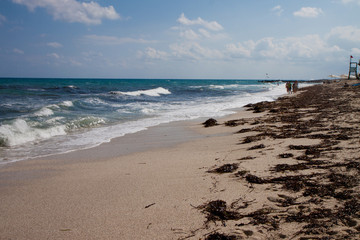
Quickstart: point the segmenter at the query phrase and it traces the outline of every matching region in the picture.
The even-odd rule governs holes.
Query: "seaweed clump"
[[[201,124],[203,124],[205,128],[214,126],[218,125],[218,124],[217,120],[216,120],[212,118],[211,118],[207,120],[203,123]]]
[[[220,233],[216,233],[218,232],[214,233],[213,233],[206,237],[205,240],[236,240],[241,238],[236,237],[238,236],[232,235],[227,235]]]
[[[241,218],[241,217],[237,212],[228,210],[227,204],[225,201],[221,200],[214,200],[216,201],[211,201],[197,208],[202,209],[203,213],[207,213],[207,222],[214,221],[220,221],[224,222],[226,220],[237,220]]]
[[[248,148],[248,150],[254,150],[261,149],[265,148],[265,145],[263,144],[258,144],[260,145],[256,145],[252,147]]]
[[[238,164],[235,163],[231,164],[225,164],[213,170],[207,171],[211,173],[216,173],[220,174],[225,173],[231,173],[237,170],[238,168]]]
[[[353,101],[349,101],[349,97],[358,101],[360,97],[359,88],[351,87],[345,89],[316,85],[305,89],[296,96],[279,98],[276,102],[270,103],[265,102],[244,106],[255,112],[269,112],[253,121],[241,119],[227,122],[226,126],[251,125],[258,125],[253,127],[240,129],[237,133],[258,132],[242,138],[240,144],[249,144],[247,150],[270,149],[270,146],[263,146],[260,141],[266,138],[279,139],[319,139],[320,143],[312,145],[280,145],[289,151],[273,157],[300,161],[294,164],[284,162],[271,167],[270,171],[277,175],[264,177],[254,175],[245,169],[232,171],[232,165],[224,166],[224,172],[233,172],[233,176],[246,180],[250,191],[256,188],[255,184],[269,184],[260,189],[265,189],[264,194],[271,193],[266,199],[270,202],[250,213],[242,210],[248,207],[248,203],[238,208],[233,204],[227,206],[225,202],[219,200],[208,203],[201,208],[207,215],[207,221],[222,221],[225,227],[225,221],[249,218],[244,221],[238,222],[234,226],[241,227],[247,225],[262,225],[258,233],[263,233],[264,228],[268,231],[278,231],[282,228],[281,223],[296,223],[300,228],[285,236],[279,232],[275,232],[271,235],[284,239],[360,239],[360,197],[359,188],[360,158],[344,159],[343,151],[351,156],[358,156],[359,121],[358,106]],[[235,235],[229,238],[223,234],[219,234],[215,229],[209,239],[237,239]],[[275,193],[280,188],[289,192],[289,196]],[[240,161],[249,160],[254,158],[241,158]],[[344,128],[343,123],[350,125]],[[238,227],[236,230],[245,230]]]

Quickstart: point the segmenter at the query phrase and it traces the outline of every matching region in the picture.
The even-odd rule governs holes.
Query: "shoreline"
[[[323,102],[324,112],[315,111],[316,102],[296,102],[302,92],[290,97],[284,96],[274,102],[253,104],[261,113],[242,111],[219,120],[219,125],[203,129],[200,121],[187,122],[187,130],[177,128],[180,138],[186,135],[190,139],[178,142],[169,136],[160,147],[144,146],[144,151],[139,151],[120,156],[116,145],[119,139],[108,144],[99,155],[94,151],[89,151],[81,157],[79,153],[67,155],[60,159],[54,157],[16,162],[0,168],[0,212],[3,217],[0,221],[0,239],[195,239],[207,239],[214,234],[250,239],[286,239],[291,236],[297,239],[310,235],[305,232],[297,233],[307,224],[312,213],[323,214],[315,209],[341,209],[360,192],[354,185],[346,190],[348,199],[342,201],[328,193],[323,196],[301,196],[303,189],[287,191],[275,178],[297,175],[323,174],[324,179],[313,176],[320,183],[328,180],[326,166],[342,163],[350,157],[355,164],[352,154],[359,153],[359,143],[349,129],[354,130],[359,117],[350,113],[351,108],[358,109],[360,95],[350,89],[341,88],[340,83],[333,83],[328,86],[319,85],[317,89],[339,89],[348,95],[353,94],[343,111],[345,125],[340,130],[335,128],[332,133],[325,133],[318,119],[331,119],[334,126],[339,125],[337,117],[325,112],[327,104]],[[350,236],[359,237],[356,233],[359,220],[355,213],[349,216],[348,224],[335,225],[331,219],[335,217],[327,211],[327,216],[314,218],[311,229],[312,236],[327,236],[331,230],[338,237]],[[154,134],[163,139],[170,129],[154,130],[134,136],[133,141],[147,134],[150,140]],[[338,102],[342,96],[333,91],[320,93],[326,101],[335,98]],[[340,142],[330,146],[321,145],[325,139],[331,139],[335,133]],[[304,155],[304,149],[289,149],[289,146],[313,146],[313,150]],[[314,124],[312,132],[305,133],[304,121]],[[294,178],[286,180],[295,184],[308,187],[310,180],[296,183]],[[286,128],[289,123],[301,127],[299,132]],[[327,230],[317,227],[320,223],[324,226],[331,222],[335,227],[328,226]],[[304,222],[288,221],[291,217],[298,220],[301,216]],[[335,166],[330,169],[336,172],[340,167]],[[351,168],[349,180],[356,169]],[[290,108],[289,101],[298,108]],[[217,172],[222,165],[224,172]],[[309,139],[308,135],[316,135],[316,137]],[[337,172],[332,177],[341,177]],[[99,160],[100,154],[107,155]],[[330,164],[332,158],[337,160]],[[301,156],[305,159],[295,159]],[[344,188],[338,181],[339,187]]]
[[[40,124],[33,128],[30,123],[33,123],[31,119],[14,118],[14,123],[4,124],[4,129],[11,128],[6,132],[2,150],[2,158],[0,158],[0,165],[20,161],[42,157],[48,158],[63,153],[75,152],[79,150],[90,149],[111,141],[119,136],[129,135],[137,132],[168,123],[184,121],[192,121],[195,116],[201,119],[201,116],[216,115],[226,115],[230,113],[227,109],[238,106],[244,105],[252,101],[260,101],[277,97],[284,92],[282,88],[277,88],[268,83],[264,89],[258,88],[254,94],[241,94],[240,96],[232,95],[235,98],[230,101],[218,102],[212,102],[203,101],[199,102],[200,110],[195,107],[181,108],[174,111],[170,111],[168,117],[164,114],[134,121],[127,121],[123,124],[116,124],[118,123],[99,125],[98,127],[96,122],[94,127],[86,128],[86,122],[84,125],[84,130],[81,121],[79,131],[66,131],[68,122],[72,126],[72,122],[64,119],[64,123],[51,125],[52,121],[56,122],[58,117],[56,111],[48,116],[54,116],[45,121],[46,118],[34,121]],[[19,142],[29,140],[35,134],[36,141],[23,144],[9,144],[19,138]],[[15,130],[21,127],[29,128],[29,132],[18,134]],[[67,105],[73,105],[73,101],[78,101],[73,99],[71,101],[67,100],[54,104],[61,107],[65,101]],[[44,127],[44,132],[37,133],[38,128],[41,129],[42,123],[47,121],[50,123]],[[47,109],[51,113],[51,105],[46,105],[41,109]],[[141,111],[147,112],[148,110],[146,106]],[[57,137],[57,130],[62,131]],[[55,133],[55,137],[47,138]],[[209,85],[210,90],[212,85]],[[152,111],[150,106],[149,111]],[[160,109],[159,113],[163,112]],[[17,133],[11,134],[13,132]]]

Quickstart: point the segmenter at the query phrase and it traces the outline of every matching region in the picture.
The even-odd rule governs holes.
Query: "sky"
[[[357,62],[360,57],[360,0],[191,0],[24,0],[0,0],[0,77],[84,78],[123,78],[216,79],[316,79],[327,78],[329,74],[339,75],[348,73],[350,56]]]

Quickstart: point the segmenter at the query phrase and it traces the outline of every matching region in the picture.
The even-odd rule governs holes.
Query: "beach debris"
[[[275,216],[270,216],[270,214],[274,212],[274,209],[270,208],[263,208],[246,215],[249,217],[253,219],[250,222],[250,224],[255,225],[267,225],[271,227],[271,230],[275,230],[279,228],[279,219],[276,219]]]
[[[247,174],[246,176],[246,180],[250,183],[262,184],[267,182],[265,181],[267,180],[265,180],[261,178],[251,174]]]
[[[145,205],[145,209],[150,207],[156,204],[157,203],[154,203],[150,204],[146,206]]]
[[[244,160],[251,160],[256,158],[257,157],[248,156],[246,157],[244,157],[237,160],[243,161]]]
[[[225,164],[213,170],[209,170],[208,172],[212,173],[216,173],[220,174],[225,173],[231,173],[237,170],[238,168],[238,164],[236,163],[232,163],[234,164]]]
[[[242,133],[246,133],[254,130],[251,129],[253,128],[244,128],[235,133],[241,134]]]
[[[228,210],[227,204],[225,201],[221,200],[214,200],[216,201],[211,201],[197,208],[201,209],[203,213],[207,214],[207,222],[214,221],[215,221],[236,220],[241,218],[242,217],[238,213],[234,211]]]
[[[254,104],[250,104],[243,106],[246,108],[248,108],[247,111],[253,111],[253,113],[259,113],[263,112],[269,108],[272,104],[270,102],[264,101],[265,102],[261,102]]]
[[[299,164],[290,165],[288,164],[277,164],[273,169],[273,171],[278,172],[291,171],[295,171],[307,169],[310,167],[305,163],[301,163]]]
[[[244,234],[249,237],[250,236],[251,236],[255,233],[253,231],[249,230],[243,230]]]
[[[221,233],[215,232],[217,233],[213,233],[209,235],[204,239],[207,240],[235,240],[242,239],[234,235],[228,235]]]
[[[217,120],[216,120],[212,118],[211,118],[207,120],[203,123],[201,124],[203,124],[205,128],[214,126],[218,125]]]
[[[235,127],[241,125],[243,125],[247,123],[247,121],[243,119],[238,119],[236,120],[230,120],[225,122],[225,126],[231,127]]]
[[[287,207],[293,205],[297,204],[296,203],[297,198],[295,197],[291,197],[286,195],[280,194],[278,194],[278,198],[274,197],[268,197],[267,199],[272,202],[279,203],[277,206],[283,207]]]
[[[258,135],[254,136],[247,136],[243,139],[242,144],[245,144],[253,142],[258,141],[264,138],[264,136],[262,135]]]
[[[248,148],[248,150],[252,150],[261,149],[265,148],[265,145],[263,144],[258,144],[260,145],[256,145],[252,147]]]
[[[235,177],[242,177],[249,173],[249,171],[245,170],[240,170],[242,171],[237,171],[239,172],[235,173]]]
[[[230,176],[252,183],[248,188],[251,193],[258,184],[267,184],[265,194],[272,193],[266,196],[268,202],[256,208],[252,212],[248,212],[248,205],[241,202],[227,206],[226,202],[222,203],[224,217],[229,211],[234,218],[225,217],[211,218],[207,221],[221,221],[225,227],[226,221],[235,221],[236,231],[242,231],[247,237],[245,226],[259,226],[253,233],[261,234],[265,231],[271,231],[271,236],[275,236],[279,239],[360,239],[360,193],[359,189],[360,177],[360,169],[359,146],[360,130],[359,106],[348,98],[360,100],[360,93],[357,89],[315,85],[304,89],[295,97],[282,97],[271,103],[265,102],[247,105],[248,110],[256,112],[268,112],[268,114],[252,119],[228,121],[228,126],[233,126],[256,123],[254,127],[241,129],[238,133],[258,132],[258,135],[246,136],[241,140],[243,144],[259,141],[265,138],[280,139],[319,139],[321,143],[305,145],[296,145],[282,146],[295,152],[286,152],[272,157],[283,158],[294,158],[300,162],[294,164],[286,163],[278,164],[270,167],[270,176],[257,176],[244,169],[235,172]],[[287,223],[296,223],[300,228],[289,233],[284,234],[280,232]],[[266,148],[260,144],[247,150]],[[356,157],[343,156],[344,152]],[[250,157],[237,160],[249,160],[254,158]],[[277,194],[273,191],[282,191]],[[261,153],[266,153],[268,148]]]
[[[280,154],[279,157],[282,158],[290,158],[294,156],[292,153],[282,153],[284,154]]]

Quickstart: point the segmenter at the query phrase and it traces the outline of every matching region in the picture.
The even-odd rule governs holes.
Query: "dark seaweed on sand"
[[[207,120],[203,123],[201,124],[203,124],[205,128],[214,126],[218,125],[218,124],[217,120],[216,120],[212,118],[211,118]]]
[[[353,104],[342,94],[349,94],[353,98],[360,99],[360,93],[359,88],[351,87],[346,88],[332,87],[316,85],[306,88],[294,97],[283,97],[274,102],[264,102],[247,105],[248,110],[256,112],[267,112],[267,114],[252,120],[246,120],[240,119],[226,122],[225,125],[233,127],[247,124],[248,128],[243,128],[236,133],[258,132],[258,135],[248,136],[242,139],[242,144],[257,142],[261,143],[247,149],[252,150],[266,148],[260,141],[266,138],[274,139],[297,138],[319,139],[321,144],[311,145],[293,145],[287,146],[292,153],[283,153],[276,157],[295,160],[299,163],[291,164],[285,163],[276,165],[269,170],[277,176],[259,177],[246,170],[242,170],[233,174],[240,182],[245,181],[253,185],[264,184],[275,187],[279,187],[287,191],[289,195],[280,194],[276,197],[268,198],[269,203],[275,204],[276,209],[265,207],[246,214],[247,203],[241,208],[234,208],[232,204],[228,205],[223,201],[219,200],[210,202],[199,207],[207,216],[207,223],[214,221],[221,221],[225,227],[225,221],[239,221],[246,217],[245,223],[241,221],[235,225],[239,228],[249,225],[261,226],[268,231],[275,231],[279,239],[323,239],[360,239],[360,195],[359,188],[360,158],[357,154],[351,159],[343,159],[340,153],[351,149],[359,154],[360,124],[357,104]],[[281,225],[286,222],[299,223],[299,230],[293,236],[287,236],[281,233]],[[210,239],[237,239],[236,237],[213,232]],[[326,207],[325,202],[334,202],[334,206]],[[342,127],[343,122],[353,125],[350,127]],[[342,118],[340,117],[353,114],[354,118]],[[346,144],[339,146],[344,140]],[[312,172],[317,169],[317,173]]]
[[[258,144],[260,145],[256,145],[252,147],[248,148],[248,150],[254,150],[261,149],[265,148],[265,145],[263,144]]]
[[[228,210],[228,207],[226,202],[222,200],[214,200],[216,201],[211,201],[197,208],[202,209],[203,213],[207,214],[207,220],[208,222],[212,221],[216,221],[235,220],[240,219],[240,214],[234,211],[230,210]]]
[[[236,237],[238,236],[232,235],[227,235],[220,233],[213,233],[211,234],[204,239],[207,240],[236,240],[241,238]]]
[[[226,173],[231,173],[237,170],[238,168],[238,164],[234,163],[232,164],[225,164],[213,170],[209,170],[208,172],[213,173],[219,173],[217,174]]]

